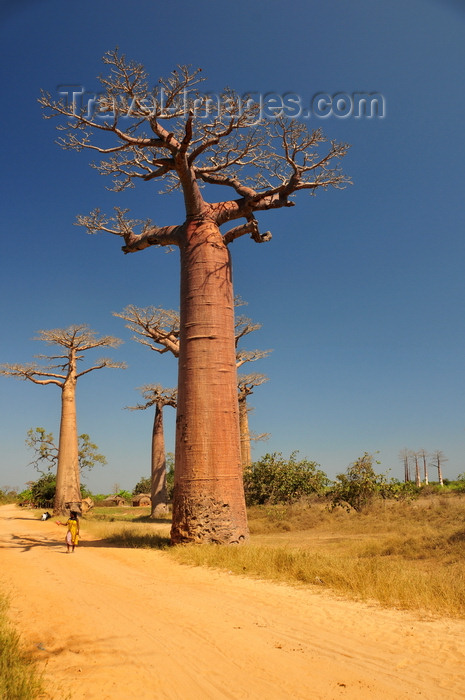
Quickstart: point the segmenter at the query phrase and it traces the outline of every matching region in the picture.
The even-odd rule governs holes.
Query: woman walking
[[[80,532],[79,524],[78,515],[75,511],[71,511],[70,516],[66,523],[64,523],[57,521],[55,522],[59,525],[67,526],[67,531],[65,540],[67,547],[67,553],[74,552],[75,547],[78,543],[79,539],[79,530]]]

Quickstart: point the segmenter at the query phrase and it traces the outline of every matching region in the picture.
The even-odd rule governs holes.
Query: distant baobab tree
[[[57,345],[64,348],[64,353],[56,355],[38,355],[39,359],[52,362],[43,366],[36,363],[24,364],[4,364],[0,366],[0,374],[14,377],[41,385],[57,385],[61,390],[61,415],[57,467],[56,493],[53,508],[55,514],[65,513],[69,510],[80,510],[81,497],[80,484],[79,453],[76,414],[76,385],[79,378],[93,371],[105,368],[125,368],[126,364],[105,358],[97,360],[94,365],[79,372],[78,365],[83,359],[86,352],[93,349],[103,347],[117,348],[122,341],[112,336],[97,337],[96,333],[86,325],[73,325],[65,329],[40,330],[36,339],[44,342],[48,345]]]
[[[444,485],[442,469],[442,465],[449,459],[445,455],[441,450],[435,450],[431,455],[431,465],[437,469],[438,475],[438,481],[441,487]]]
[[[221,94],[214,112],[208,94],[199,93],[200,71],[181,66],[159,81],[159,91],[150,88],[144,67],[128,60],[116,50],[107,52],[102,60],[109,68],[109,76],[100,79],[103,89],[93,104],[93,113],[86,104],[79,109],[74,100],[55,99],[43,92],[39,103],[46,109],[45,116],[63,118],[61,144],[66,149],[89,150],[103,159],[93,165],[100,173],[114,177],[116,192],[133,186],[136,181],[166,183],[165,191],[181,190],[185,209],[183,219],[174,225],[158,226],[150,221],[131,218],[126,210],[118,208],[109,217],[97,209],[77,221],[91,233],[103,231],[124,239],[123,253],[137,252],[151,246],[178,246],[180,254],[180,352],[179,356],[172,542],[240,543],[249,538],[241,467],[234,334],[234,305],[230,245],[247,234],[256,244],[271,240],[270,232],[260,233],[255,214],[294,205],[293,196],[302,190],[314,195],[318,189],[343,188],[349,180],[340,170],[339,160],[345,156],[349,146],[332,141],[328,144],[320,129],[309,132],[306,125],[281,114],[271,119],[264,119],[258,103],[227,88]],[[229,199],[206,198],[215,189],[232,193]],[[245,221],[224,232],[219,229],[241,219]]]
[[[138,307],[134,305],[129,305],[120,312],[113,312],[113,315],[126,321],[126,327],[134,333],[133,340],[142,344],[154,351],[163,354],[169,351],[177,358],[179,355],[179,343],[180,325],[179,312],[172,310],[167,310],[151,306],[143,308]]]
[[[415,467],[415,484],[417,488],[421,486],[420,468],[419,464],[420,452],[418,452],[412,451],[412,457],[414,461]]]
[[[403,448],[399,454],[399,460],[403,463],[404,471],[404,482],[406,483],[410,482],[410,465],[411,451],[407,448]]]
[[[427,463],[428,455],[427,451],[423,448],[421,448],[418,453],[421,460],[422,460],[423,466],[423,480],[425,485],[427,486],[429,482],[428,467]]]
[[[251,464],[251,436],[249,430],[248,410],[247,400],[248,396],[253,393],[254,388],[268,381],[268,377],[262,374],[254,373],[246,375],[239,375],[238,380],[238,394],[239,410],[240,430],[241,452],[241,461],[243,468]]]
[[[168,513],[168,499],[166,473],[166,459],[163,417],[164,406],[170,406],[176,409],[177,388],[167,389],[158,384],[144,386],[139,389],[145,401],[138,405],[126,407],[130,410],[144,410],[155,406],[155,412],[152,433],[151,456],[151,518],[158,518]]]

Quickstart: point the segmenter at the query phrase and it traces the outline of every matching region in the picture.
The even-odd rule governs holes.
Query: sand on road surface
[[[42,522],[29,511],[10,505],[0,507],[0,587],[10,595],[10,616],[25,645],[43,670],[47,700],[64,700],[82,697],[93,700],[265,700],[349,700],[418,698],[424,700],[465,698],[465,622],[448,619],[423,619],[418,615],[344,600],[327,593],[239,577],[211,569],[182,566],[161,551],[112,547],[87,535],[85,521],[81,523],[82,542],[74,554],[65,554],[64,529],[57,526],[54,519]]]

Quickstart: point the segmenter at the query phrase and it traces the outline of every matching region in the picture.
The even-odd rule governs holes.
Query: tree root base
[[[235,514],[230,503],[219,501],[211,497],[182,497],[175,500],[173,511],[173,522],[171,532],[171,544],[192,543],[239,544],[246,542],[249,536],[245,511]]]

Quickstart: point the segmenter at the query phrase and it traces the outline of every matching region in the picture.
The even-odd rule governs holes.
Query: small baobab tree
[[[145,385],[139,389],[144,399],[144,403],[126,408],[130,410],[144,410],[155,406],[155,413],[152,432],[151,455],[151,518],[157,518],[167,514],[168,508],[168,500],[166,476],[166,459],[163,420],[164,406],[176,407],[177,388],[166,389],[158,385]]]
[[[255,373],[244,375],[239,375],[238,380],[238,393],[239,413],[240,431],[241,453],[241,462],[243,469],[251,464],[251,438],[249,430],[249,423],[248,416],[249,408],[247,404],[247,399],[249,395],[253,393],[254,388],[268,381],[268,377],[262,374]]]
[[[73,325],[65,329],[40,330],[36,339],[44,342],[48,345],[63,347],[63,354],[51,355],[38,355],[38,359],[51,361],[44,366],[36,363],[24,364],[4,364],[0,366],[0,374],[30,381],[40,385],[55,385],[61,389],[61,414],[57,466],[56,493],[54,503],[54,514],[66,513],[70,509],[80,510],[81,497],[80,486],[79,452],[76,413],[76,385],[79,378],[93,371],[105,368],[125,368],[125,363],[113,361],[107,358],[98,359],[92,366],[79,372],[79,364],[84,358],[84,353],[95,348],[108,347],[116,348],[122,341],[112,336],[97,337],[96,333],[86,325]]]
[[[328,144],[320,128],[310,132],[304,123],[287,118],[283,110],[273,118],[264,118],[261,103],[225,88],[216,101],[198,89],[202,79],[200,72],[181,65],[166,78],[159,79],[158,89],[150,88],[145,68],[113,50],[106,53],[102,61],[109,67],[109,76],[100,78],[103,90],[96,99],[79,108],[74,99],[56,99],[44,92],[39,100],[47,117],[59,116],[62,147],[101,156],[93,165],[100,173],[113,177],[117,192],[133,186],[136,181],[152,184],[163,181],[167,190],[180,189],[184,205],[183,218],[173,225],[157,226],[152,221],[130,218],[128,211],[116,207],[114,215],[106,215],[97,209],[76,221],[90,233],[103,231],[124,239],[123,253],[133,253],[151,246],[177,246],[180,253],[180,320],[174,494],[171,542],[200,542],[239,543],[248,538],[240,449],[234,333],[234,298],[229,244],[248,234],[256,244],[271,240],[270,232],[260,233],[255,214],[294,205],[293,196],[304,190],[314,195],[318,189],[343,188],[349,179],[339,169],[339,160],[344,157],[349,146],[332,141]],[[214,189],[231,193],[223,200],[207,197]],[[245,221],[223,232],[220,228],[241,220]]]

